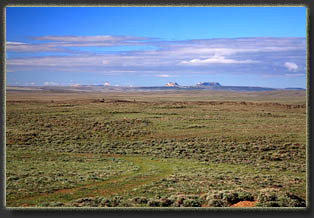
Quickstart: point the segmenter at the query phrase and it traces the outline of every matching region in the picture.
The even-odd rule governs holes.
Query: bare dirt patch
[[[241,201],[237,203],[230,206],[231,207],[255,207],[255,206],[257,202],[258,201]]]

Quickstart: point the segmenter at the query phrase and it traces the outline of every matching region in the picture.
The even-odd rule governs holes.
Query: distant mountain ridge
[[[216,82],[200,82],[196,84],[196,86],[200,86],[205,87],[209,86],[210,87],[214,87],[221,86],[220,83]]]
[[[263,91],[282,90],[304,90],[306,89],[300,88],[295,88],[291,87],[285,88],[271,88],[267,87],[249,86],[224,86],[222,85],[218,82],[200,82],[196,84],[193,86],[182,86],[180,85],[176,82],[168,82],[168,83],[163,86],[165,87],[154,86],[156,87],[139,87],[137,88],[144,89],[155,89],[153,90],[160,89],[206,89],[217,90],[236,91]]]
[[[217,82],[200,82],[192,86],[182,86],[175,82],[169,82],[162,86],[148,86],[136,87],[116,86],[112,86],[107,82],[102,85],[87,85],[65,86],[7,86],[7,91],[41,91],[39,90],[46,91],[75,92],[79,91],[84,92],[90,92],[97,91],[95,92],[118,91],[156,91],[179,90],[211,90],[228,91],[251,92],[268,91],[293,90],[306,90],[302,88],[295,88],[291,87],[285,88],[274,88],[251,86],[224,86]]]

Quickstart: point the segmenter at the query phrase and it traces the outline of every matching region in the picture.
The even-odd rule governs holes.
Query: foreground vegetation
[[[237,93],[204,91],[185,92],[111,93],[84,93],[16,92],[7,92],[6,117],[6,206],[11,207],[228,207],[242,201],[254,201],[256,207],[306,207],[306,112],[304,91],[291,91],[256,93]]]

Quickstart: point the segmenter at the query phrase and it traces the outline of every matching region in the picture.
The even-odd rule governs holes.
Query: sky
[[[35,86],[50,85],[98,85],[109,84],[113,86],[161,86],[169,82],[176,82],[180,85],[194,85],[199,82],[218,82],[223,85],[259,86],[277,88],[297,87],[306,89],[306,7],[301,7],[6,7],[6,84]]]

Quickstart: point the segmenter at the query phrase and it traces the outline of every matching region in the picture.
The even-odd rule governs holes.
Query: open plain
[[[7,88],[6,99],[6,207],[228,207],[241,204],[259,207],[306,207],[306,158],[306,92],[302,90],[288,90],[261,92],[237,92],[202,90],[182,91],[130,92],[101,92],[57,91],[11,88]]]

